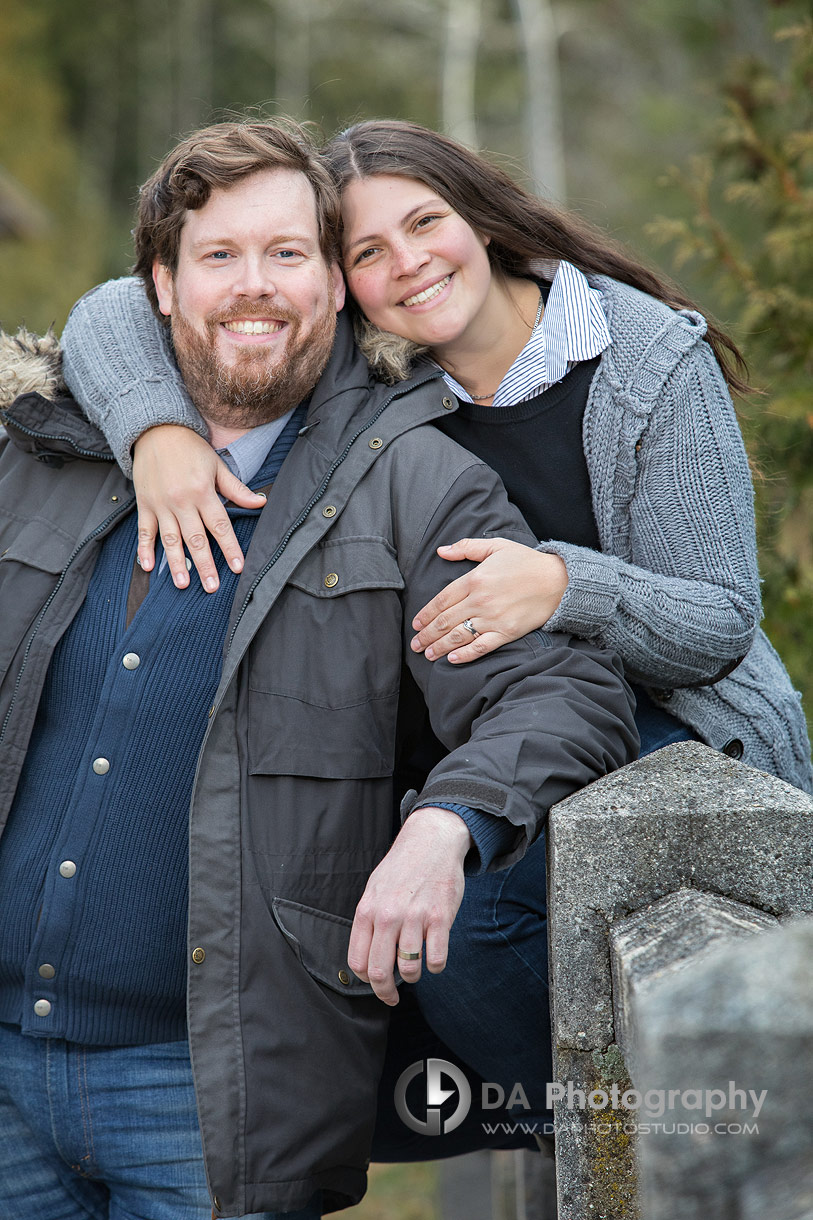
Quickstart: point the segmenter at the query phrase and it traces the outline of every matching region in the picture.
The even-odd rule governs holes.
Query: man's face
[[[259,171],[227,189],[214,190],[204,207],[188,212],[181,234],[178,265],[174,275],[159,263],[154,264],[153,276],[161,312],[170,317],[177,360],[191,395],[206,421],[232,428],[249,428],[279,417],[303,399],[315,385],[329,357],[335,331],[336,312],[344,303],[344,284],[338,267],[327,265],[320,249],[315,195],[310,184],[300,172],[282,169]]]

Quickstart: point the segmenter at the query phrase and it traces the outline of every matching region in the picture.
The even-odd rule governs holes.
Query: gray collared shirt
[[[216,450],[231,472],[247,485],[256,474],[293,413],[294,407],[281,418],[251,429],[225,447]]]

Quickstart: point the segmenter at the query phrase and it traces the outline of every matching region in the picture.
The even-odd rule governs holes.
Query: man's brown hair
[[[156,260],[174,274],[177,269],[181,233],[188,210],[203,208],[214,189],[225,189],[262,170],[285,169],[302,173],[314,189],[321,251],[328,263],[336,259],[339,222],[339,195],[306,130],[292,121],[260,121],[244,120],[217,124],[195,131],[178,144],[141,188],[134,232],[136,259],[132,272],[141,277],[154,312],[164,322],[168,321],[160,312],[152,277],[153,265]]]

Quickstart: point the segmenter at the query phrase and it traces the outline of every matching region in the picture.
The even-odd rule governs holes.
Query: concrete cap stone
[[[614,923],[676,891],[691,888],[718,895],[779,917],[813,910],[813,799],[787,783],[730,759],[698,742],[671,745],[593,784],[552,808],[548,825],[549,923],[555,1040],[559,1045],[582,1051],[605,1048],[614,1042],[609,930]]]

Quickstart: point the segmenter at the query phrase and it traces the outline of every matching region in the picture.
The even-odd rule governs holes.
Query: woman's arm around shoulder
[[[208,443],[208,429],[189,396],[174,359],[168,328],[157,319],[138,278],[110,280],[85,294],[73,308],[62,336],[64,379],[87,415],[104,433],[124,473],[134,479],[139,509],[139,560],[145,571],[153,568],[155,539],[160,534],[174,581],[179,588],[189,584],[184,543],[206,590],[212,593],[220,586],[208,538],[215,537],[232,570],[242,571],[243,555],[218,494],[246,507],[259,507],[262,501],[229,471]]]
[[[159,321],[150,305],[140,280],[133,277],[109,281],[88,292],[74,305],[62,335],[64,380],[90,420],[103,431],[121,468],[129,478],[132,474],[131,449],[140,435],[149,428],[165,423],[182,424],[207,438],[207,427],[190,399],[173,356],[168,328]]]

